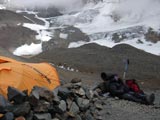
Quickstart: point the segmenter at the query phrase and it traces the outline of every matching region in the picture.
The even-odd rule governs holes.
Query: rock
[[[59,86],[58,95],[59,96],[64,100],[66,100],[71,94],[71,92],[68,88],[60,87]]]
[[[12,112],[8,112],[0,119],[3,120],[14,120],[14,114]]]
[[[38,87],[39,86],[34,86],[34,87],[31,94],[37,98],[37,99],[41,99],[39,98],[44,99],[49,102],[53,102],[52,101],[54,98],[54,93],[46,88]]]
[[[102,116],[98,116],[97,115],[96,120],[103,120]]]
[[[25,94],[17,89],[9,86],[8,89],[8,93],[7,94],[9,102],[10,101],[14,101],[15,104],[20,104],[24,102],[26,97],[26,94]]]
[[[31,92],[30,96],[34,96],[35,98],[39,100],[40,96],[39,94],[41,89],[40,87],[36,86],[34,86]]]
[[[79,113],[79,111],[80,113],[79,108],[75,102],[73,102],[69,111],[72,115],[75,115]]]
[[[41,9],[39,8],[35,11],[38,11],[38,16],[41,17],[45,18],[54,17],[62,15],[58,10],[57,8],[53,7],[48,7],[47,9],[45,8],[46,9],[42,8]]]
[[[79,88],[81,89],[77,89],[76,88],[75,93],[80,96],[84,96],[85,94],[85,92],[83,88]]]
[[[97,97],[95,98],[99,97],[99,94],[101,91],[99,88],[94,91],[93,92],[93,97]]]
[[[73,99],[69,98],[68,97],[66,101],[67,105],[67,108],[70,109],[73,102]]]
[[[92,90],[90,90],[87,88],[83,89],[85,90],[86,96],[88,99],[92,99],[94,94]]]
[[[33,120],[33,118],[34,114],[32,110],[31,110],[29,114],[26,116],[26,120]]]
[[[103,106],[101,102],[100,101],[96,101],[94,104],[95,106],[98,110],[102,110],[103,108]]]
[[[76,115],[75,118],[75,120],[82,120],[82,119],[80,115]]]
[[[52,114],[47,113],[43,113],[41,114],[34,114],[34,120],[52,120],[51,115]]]
[[[56,112],[57,113],[62,115],[64,113],[59,107],[59,105],[51,105],[49,109],[48,108],[48,113],[49,113],[53,116],[55,116]]]
[[[1,94],[0,97],[0,106],[5,107],[11,105],[7,99],[5,99],[5,96],[4,98]]]
[[[45,42],[42,43],[42,50],[45,51],[50,50],[54,48],[68,48],[71,43],[74,42],[82,41],[83,42],[89,42],[90,40],[90,38],[78,28],[71,26],[64,26],[66,27],[55,29],[54,32],[54,38],[49,41]]]
[[[18,105],[13,106],[12,110],[13,109],[12,113],[13,112],[15,116],[23,116],[27,115],[30,111],[31,110],[31,106],[30,106],[29,102],[25,102],[25,103]]]
[[[54,120],[61,120],[57,118],[53,118],[55,119],[51,119]]]
[[[37,113],[43,113],[41,112],[45,113],[43,112],[48,112],[49,108],[51,104],[48,102],[43,100],[39,100],[41,101],[38,101],[38,103],[36,107],[34,107],[34,112]]]
[[[82,85],[82,83],[80,82],[76,83],[72,83],[72,87],[76,89],[76,88],[80,88]]]
[[[88,99],[78,98],[77,101],[77,103],[81,111],[84,111],[88,109],[90,104],[89,105],[90,101]]]
[[[27,120],[22,116],[15,118],[15,120]]]
[[[71,80],[71,83],[78,83],[82,81],[81,79],[75,78]]]
[[[95,120],[91,114],[89,110],[85,113],[84,119],[87,120]]]
[[[146,34],[145,35],[145,39],[148,41],[152,41],[150,42],[157,43],[159,40],[160,42],[160,36],[159,32],[154,31],[153,28],[149,28]]]
[[[62,109],[62,112],[65,112],[67,108],[66,102],[63,100],[61,100],[59,106],[58,106],[61,111]]]
[[[38,98],[33,94],[32,93],[29,97],[29,103],[32,104],[30,105],[34,107],[38,105],[39,97]]]
[[[54,98],[54,96],[53,92],[45,88],[43,88],[42,90],[41,88],[40,94],[39,92],[40,97],[44,99],[49,102],[52,102]]]
[[[56,118],[60,120],[68,120],[68,116],[70,116],[66,113],[62,114],[56,114],[55,117]]]

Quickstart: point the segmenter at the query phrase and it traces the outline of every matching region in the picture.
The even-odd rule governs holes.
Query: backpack
[[[129,89],[134,92],[137,93],[144,93],[140,88],[138,84],[135,79],[129,79],[131,80],[126,80],[125,82]]]

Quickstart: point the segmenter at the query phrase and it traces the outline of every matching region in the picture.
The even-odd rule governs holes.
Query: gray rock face
[[[47,42],[43,42],[42,47],[43,51],[49,50],[53,48],[68,48],[69,44],[73,42],[83,41],[84,42],[88,42],[90,40],[88,36],[85,34],[79,29],[72,26],[67,26],[69,27],[60,28],[55,30],[54,33],[54,38]]]
[[[33,22],[27,19],[22,15],[16,13],[12,11],[6,10],[0,10],[0,15],[1,13],[0,20],[0,26],[4,25],[5,24],[11,25],[14,26],[20,23],[31,23]]]
[[[41,17],[46,18],[58,16],[62,15],[57,8],[53,7],[48,7],[47,9],[41,8],[36,9],[38,10],[34,10],[38,12],[38,16]]]
[[[14,26],[6,25],[2,27],[0,27],[0,44],[2,48],[4,48],[9,51],[12,52],[18,47],[22,45],[27,44],[35,43],[35,44],[39,42],[40,41],[36,40],[35,35],[37,34],[36,32],[24,27],[20,26]]]

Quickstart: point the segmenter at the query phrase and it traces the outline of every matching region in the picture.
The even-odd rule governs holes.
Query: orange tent
[[[0,56],[0,94],[6,96],[7,94],[7,90],[8,86],[11,86],[18,89],[19,90],[23,91],[24,90],[28,90],[29,94],[34,86],[46,87],[47,88],[51,90],[52,90],[61,84],[56,70],[54,67],[47,63],[27,63],[18,61],[8,58]]]

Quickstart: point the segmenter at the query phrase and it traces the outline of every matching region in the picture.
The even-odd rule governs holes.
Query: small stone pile
[[[31,95],[27,95],[27,91],[22,92],[12,87],[8,87],[8,100],[0,94],[0,120],[101,120],[100,112],[103,108],[103,103],[93,91],[86,87],[82,86],[82,83],[80,79],[73,79],[71,82],[60,86],[53,91],[51,91],[46,88],[38,87],[39,86],[34,86],[30,94]]]

